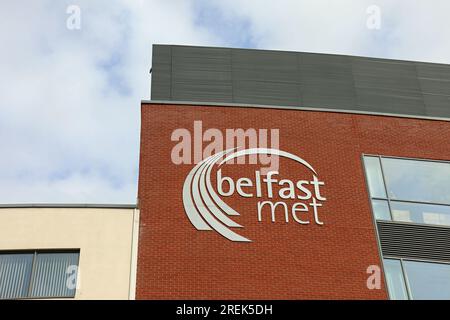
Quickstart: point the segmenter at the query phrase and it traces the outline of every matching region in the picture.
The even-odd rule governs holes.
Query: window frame
[[[424,225],[435,226],[445,228],[450,228],[450,225],[436,224],[426,223],[412,222],[397,220],[393,220],[392,202],[398,202],[416,204],[430,205],[445,206],[450,208],[450,204],[445,203],[433,202],[419,201],[399,199],[393,199],[389,196],[383,164],[382,159],[385,158],[389,159],[406,160],[419,161],[426,162],[445,163],[450,165],[450,160],[440,160],[434,159],[414,158],[408,157],[390,156],[378,155],[362,153],[362,158],[365,180],[366,178],[366,188],[369,197],[370,205],[375,222],[378,221],[398,223],[402,223],[416,225]],[[364,161],[365,157],[373,157],[378,159],[380,166],[382,177],[383,184],[386,195],[386,198],[378,197],[371,197],[370,190],[368,180],[367,167]],[[391,220],[387,220],[377,219],[374,216],[374,208],[371,200],[387,201],[388,206]]]
[[[75,299],[77,291],[77,286],[75,287],[73,296],[46,296],[32,297],[31,294],[33,287],[33,283],[35,268],[35,264],[36,258],[38,254],[63,254],[78,253],[77,266],[79,269],[79,265],[81,253],[81,248],[69,248],[67,249],[20,249],[16,250],[12,249],[0,250],[0,255],[13,254],[32,254],[33,256],[30,274],[30,280],[29,278],[27,297],[3,298],[5,299],[0,298],[0,301],[5,300],[28,300],[51,299]],[[77,285],[78,283],[78,277],[79,275],[77,270]]]
[[[404,262],[406,261],[415,262],[430,263],[435,264],[446,265],[450,266],[450,262],[446,261],[438,260],[423,259],[419,259],[403,258],[396,256],[388,255],[383,257],[383,272],[385,272],[384,269],[384,260],[387,259],[392,260],[396,260],[400,262],[401,269],[403,277],[405,283],[404,284],[407,292],[408,298],[408,300],[413,300],[410,285],[409,279],[406,271],[404,266]],[[384,273],[384,277],[386,278],[386,273]],[[385,279],[386,286],[387,288],[387,283]]]
[[[446,163],[450,164],[450,160],[430,159],[408,157],[390,156],[367,153],[362,153],[360,158],[365,180],[366,191],[368,196],[369,205],[371,209],[372,222],[375,230],[375,236],[378,249],[378,253],[381,264],[381,269],[383,273],[383,277],[387,295],[390,300],[392,299],[389,292],[387,285],[386,272],[384,266],[383,260],[387,259],[406,260],[410,261],[434,263],[446,264],[450,264],[449,261],[420,259],[406,259],[394,256],[383,256],[381,246],[377,221],[382,221],[386,223],[398,223],[412,225],[425,225],[414,222],[396,221],[392,219],[392,210],[382,163],[381,158],[389,158],[403,160],[412,160],[430,162]],[[364,162],[365,157],[374,157],[378,159],[380,166],[384,188],[386,193],[386,198],[372,197],[370,191],[367,168],[365,161]],[[372,200],[378,200],[387,201],[391,220],[377,220],[375,217],[373,204]],[[404,270],[403,261],[399,261],[401,266],[408,297],[409,300],[411,296],[408,280]],[[450,226],[430,224],[425,224],[442,228],[450,228]],[[424,204],[444,205],[449,206],[448,204],[432,203],[422,203]],[[417,201],[408,201],[414,203],[421,203]],[[393,201],[399,201],[398,199]]]

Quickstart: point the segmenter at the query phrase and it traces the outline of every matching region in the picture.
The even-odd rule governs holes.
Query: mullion
[[[37,251],[34,251],[33,256],[33,258],[31,272],[29,283],[28,294],[27,296],[28,298],[31,297],[34,281],[35,276],[35,272],[37,256]]]
[[[408,300],[413,300],[412,294],[411,291],[408,277],[404,267],[404,259],[402,258],[400,258],[400,264],[403,276],[403,278],[408,297]]]
[[[392,221],[394,221],[392,213],[392,211],[390,199],[386,182],[386,180],[383,167],[382,158],[381,156],[378,156],[379,161],[380,165],[381,175],[382,173],[382,178],[386,196],[386,199],[388,203],[389,212],[391,220]]]
[[[409,200],[395,199],[391,199],[392,202],[399,202],[410,203],[417,204],[430,205],[443,206],[450,207],[450,204],[438,203],[431,202],[419,201]],[[385,199],[380,199],[383,200],[387,200]]]

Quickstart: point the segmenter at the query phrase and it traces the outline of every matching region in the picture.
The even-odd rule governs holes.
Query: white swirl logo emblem
[[[318,220],[317,207],[322,205],[316,202],[316,198],[322,202],[327,199],[320,195],[319,186],[325,184],[317,179],[317,174],[313,167],[307,162],[294,154],[276,149],[264,148],[252,148],[241,150],[231,149],[223,151],[208,157],[196,165],[189,173],[185,180],[183,188],[183,203],[186,214],[192,224],[197,230],[204,231],[214,230],[224,237],[232,241],[241,242],[251,242],[251,240],[236,233],[230,228],[243,228],[243,226],[230,219],[230,216],[240,216],[238,212],[226,204],[215,191],[211,182],[211,175],[212,169],[217,163],[219,168],[225,163],[235,158],[248,155],[263,154],[277,155],[298,162],[310,170],[315,180],[310,182],[303,180],[297,182],[297,188],[307,194],[302,197],[298,196],[298,199],[308,199],[312,197],[311,191],[305,189],[303,185],[308,184],[314,185],[316,193],[316,197],[310,206],[314,207],[315,220],[318,225],[323,224]],[[293,219],[301,224],[309,224],[309,221],[300,220],[296,214],[300,211],[305,212],[308,208],[304,203],[297,203],[303,205],[302,210],[298,208],[292,211]],[[264,181],[269,184],[277,181],[269,178],[270,174],[277,174],[277,172],[270,172]],[[269,200],[258,204],[259,210],[258,214],[261,222],[261,209],[263,205],[269,203]],[[274,207],[272,203],[272,219],[275,219],[274,212],[275,208],[278,204],[282,204],[286,207],[283,202],[277,202]],[[283,181],[289,181],[286,179],[279,181],[280,185]],[[288,218],[286,210],[286,223]],[[221,158],[225,158],[222,161],[218,162]],[[247,194],[246,197],[252,196]]]

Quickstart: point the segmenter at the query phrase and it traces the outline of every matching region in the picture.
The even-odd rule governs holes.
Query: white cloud
[[[149,97],[149,72],[151,61],[151,43],[158,42],[206,43],[208,36],[205,32],[196,30],[190,17],[189,9],[184,1],[148,1],[144,2],[78,1],[71,2],[39,1],[12,1],[1,4],[0,17],[6,27],[0,28],[0,38],[6,41],[0,54],[1,67],[0,90],[0,146],[2,153],[0,160],[0,203],[35,202],[134,202],[136,195],[139,131],[140,99]],[[72,3],[81,6],[81,30],[67,30],[66,25],[66,7]]]
[[[241,45],[272,49],[363,55],[450,63],[450,46],[447,16],[450,11],[450,3],[444,0],[435,0],[431,3],[418,0],[400,1],[333,0],[325,1],[280,0],[276,1],[242,0],[201,1],[197,0],[108,1],[104,0],[62,1],[11,1],[0,3],[0,38],[3,42],[0,55],[0,203],[47,202],[135,202],[138,156],[140,99],[149,99],[150,82],[151,48],[152,43],[208,45]],[[73,4],[81,7],[81,30],[67,30],[66,25],[66,7]],[[381,8],[381,30],[370,30],[366,27],[367,7],[374,4]]]
[[[221,1],[208,1],[218,7],[227,15],[231,14],[250,21],[250,31],[259,48],[270,49],[331,53],[382,57],[386,58],[409,59],[437,62],[450,63],[450,30],[447,17],[450,9],[450,2],[443,0],[428,1],[414,0],[318,0],[312,1],[298,0],[261,1],[257,0],[225,0]],[[367,20],[369,16],[367,8],[374,5],[379,6],[381,14],[381,28],[377,30],[367,28]]]

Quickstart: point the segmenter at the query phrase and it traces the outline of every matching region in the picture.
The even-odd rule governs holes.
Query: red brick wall
[[[388,297],[383,283],[381,290],[369,290],[366,285],[367,275],[366,270],[369,265],[380,265],[380,261],[361,159],[362,153],[449,160],[450,152],[448,141],[450,134],[450,122],[336,113],[247,108],[163,105],[142,104],[140,169],[139,178],[139,204],[141,211],[137,289],[137,299],[384,299]],[[192,133],[194,120],[202,120],[204,129],[213,128],[224,129],[231,128],[280,129],[280,149],[296,154],[310,163],[316,170],[320,179],[327,184],[322,188],[327,200],[319,211],[324,226],[269,221],[257,222],[256,200],[235,196],[223,199],[242,214],[232,219],[244,226],[238,233],[254,241],[247,243],[231,242],[213,231],[197,231],[185,215],[182,200],[182,188],[186,175],[194,165],[174,165],[171,160],[171,150],[176,143],[170,140],[172,131],[178,128],[188,128]],[[307,173],[290,160],[280,160],[280,175],[296,180]],[[254,166],[227,166],[226,174],[233,177],[252,176]]]

